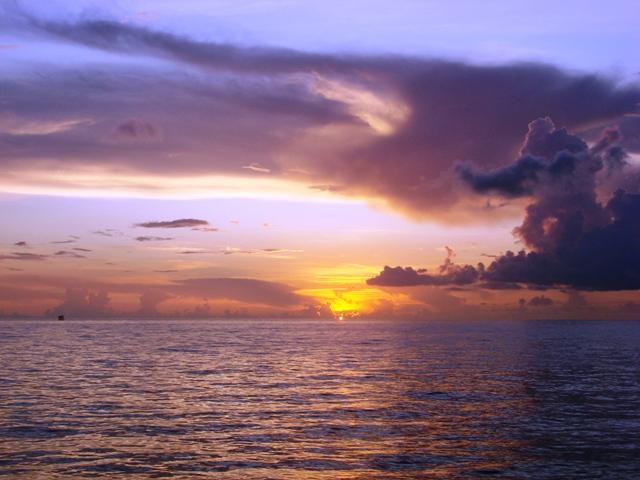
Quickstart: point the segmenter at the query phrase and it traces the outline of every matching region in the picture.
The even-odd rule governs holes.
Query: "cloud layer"
[[[13,127],[0,134],[0,167],[15,179],[34,185],[33,172],[62,162],[70,169],[96,168],[142,176],[152,174],[174,178],[201,175],[252,176],[256,180],[277,179],[304,184],[333,194],[362,196],[389,204],[411,215],[453,221],[479,214],[485,202],[471,196],[461,185],[454,166],[466,162],[467,167],[458,167],[477,192],[489,194],[500,189],[500,182],[508,182],[514,190],[499,192],[514,198],[528,193],[543,166],[527,156],[495,177],[484,177],[467,165],[482,169],[504,166],[516,152],[521,135],[532,118],[551,116],[562,126],[588,131],[596,125],[608,125],[638,110],[640,88],[598,75],[571,72],[539,63],[481,66],[452,61],[406,57],[320,54],[269,48],[251,48],[201,41],[107,19],[85,19],[66,23],[47,21],[16,9],[9,16],[9,31],[73,45],[165,62],[151,68],[142,64],[126,69],[115,63],[107,72],[91,67],[38,69],[38,73],[16,73],[0,82]],[[636,148],[640,125],[630,117],[625,117],[623,136],[629,148]],[[30,134],[12,134],[21,124],[50,126],[30,130]],[[75,189],[73,178],[67,180],[64,188]],[[155,190],[169,189],[168,182]]]

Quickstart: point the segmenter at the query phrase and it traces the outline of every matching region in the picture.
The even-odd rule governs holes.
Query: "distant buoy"
[[[64,315],[60,314],[62,315],[58,315],[57,319],[59,320],[57,321],[63,321],[65,319]]]

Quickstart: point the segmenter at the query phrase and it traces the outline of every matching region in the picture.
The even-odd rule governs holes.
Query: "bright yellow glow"
[[[358,312],[371,310],[377,301],[387,296],[385,293],[377,289],[364,287],[356,289],[326,288],[314,288],[301,290],[297,293],[313,297],[320,303],[324,304],[328,303],[332,311],[337,314],[351,312]]]

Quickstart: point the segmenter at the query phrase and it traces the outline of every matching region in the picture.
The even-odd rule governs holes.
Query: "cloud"
[[[147,236],[139,236],[134,239],[139,242],[160,241],[166,241],[173,240],[173,238],[171,237],[148,236]]]
[[[296,306],[302,304],[307,298],[295,293],[292,287],[285,284],[260,280],[241,278],[202,278],[198,279],[189,279],[176,281],[183,291],[187,291],[190,295],[199,296],[210,299],[226,299],[255,304],[261,304],[280,307]]]
[[[573,290],[568,290],[570,291],[565,292],[568,297],[565,305],[569,308],[574,309],[583,309],[588,307],[588,302],[584,295],[577,291]]]
[[[428,285],[436,286],[453,285],[467,285],[475,282],[480,276],[478,271],[475,267],[468,265],[463,266],[456,266],[444,274],[433,275],[426,273],[426,269],[421,269],[415,270],[411,267],[393,267],[385,266],[383,271],[377,276],[367,280],[367,284],[377,286],[405,286]]]
[[[172,298],[170,295],[162,291],[154,290],[150,290],[142,293],[139,298],[140,306],[138,313],[145,316],[151,316],[158,315],[157,306],[161,303],[166,301]]]
[[[79,247],[75,247],[71,250],[82,252],[88,253],[93,251],[90,249]]]
[[[194,231],[208,232],[211,233],[220,231],[219,230],[219,229],[215,227],[197,227],[190,229]]]
[[[514,230],[516,235],[530,250],[514,253],[510,251],[495,258],[486,268],[481,263],[476,267],[469,265],[450,267],[450,257],[439,275],[431,275],[412,268],[387,267],[377,276],[367,282],[372,285],[456,285],[473,283],[477,280],[505,285],[524,284],[536,287],[562,286],[585,290],[640,290],[640,194],[617,190],[607,199],[600,198],[598,186],[610,179],[603,172],[606,158],[619,137],[610,133],[606,142],[599,142],[591,149],[581,139],[554,125],[548,117],[531,122],[520,156],[513,164],[490,173],[470,174],[468,169],[459,172],[462,177],[474,189],[489,187],[496,193],[509,197],[515,194],[529,198],[522,224]],[[529,158],[537,166],[535,175],[514,174],[523,164],[522,158]],[[637,192],[640,187],[639,183],[634,186]]]
[[[41,261],[46,259],[49,255],[31,253],[19,252],[15,252],[8,254],[0,254],[0,260],[9,260],[30,261]]]
[[[139,119],[130,119],[118,125],[112,133],[109,138],[111,141],[122,142],[154,142],[160,140],[160,133],[158,129],[150,123]]]
[[[475,283],[480,277],[482,273],[482,266],[477,268],[469,265],[460,266],[455,264],[453,260],[455,253],[451,248],[445,247],[447,254],[444,262],[439,268],[439,272],[435,275],[429,274],[426,269],[421,269],[415,270],[411,267],[402,268],[385,266],[383,271],[377,276],[367,280],[367,284],[371,285],[390,286],[410,286],[425,285],[432,286],[455,285],[461,286]]]
[[[595,74],[570,72],[540,63],[518,63],[503,65],[479,65],[435,59],[309,53],[273,48],[248,48],[227,44],[198,41],[136,25],[101,19],[62,23],[39,19],[22,11],[13,17],[21,32],[130,56],[158,58],[198,69],[183,75],[152,72],[145,66],[105,72],[53,70],[35,75],[27,82],[9,80],[0,82],[9,111],[45,119],[68,107],[75,118],[96,117],[92,125],[37,139],[5,139],[0,162],[22,171],[50,162],[76,166],[88,164],[104,168],[117,166],[140,175],[154,173],[169,177],[177,175],[251,174],[269,164],[270,176],[252,176],[263,182],[278,177],[304,185],[336,187],[319,189],[381,201],[414,217],[432,217],[451,222],[489,215],[504,215],[504,209],[486,209],[486,198],[479,199],[462,186],[454,165],[463,165],[477,191],[508,193],[500,184],[509,183],[512,196],[527,195],[538,180],[540,164],[524,159],[507,170],[499,170],[516,154],[520,137],[530,119],[549,116],[570,129],[586,129],[615,121],[638,110],[640,87]],[[136,114],[151,126],[163,125],[163,143],[133,142],[116,146],[99,144],[100,130],[129,116],[132,98],[140,105],[148,105],[163,97],[163,111],[147,108]],[[70,105],[62,100],[72,91],[77,101]],[[483,177],[488,169],[501,176]],[[145,132],[148,127],[124,129]],[[622,137],[632,138],[621,126]],[[161,193],[167,186],[154,187]],[[115,188],[112,181],[103,188]],[[533,150],[528,157],[539,158]]]
[[[271,173],[271,169],[267,168],[256,162],[254,162],[249,165],[245,166],[242,166],[242,168],[248,170],[259,173]]]
[[[133,225],[137,227],[150,228],[185,228],[206,226],[210,225],[208,221],[204,220],[188,218],[180,219],[166,221],[152,221],[140,223]]]
[[[325,192],[338,193],[344,191],[345,191],[345,187],[340,185],[331,185],[328,184],[324,185],[313,185],[309,186],[309,189],[322,191]]]
[[[29,246],[27,245],[29,244],[25,241],[19,241],[14,243],[14,246],[25,247]]]
[[[72,251],[61,250],[54,253],[54,256],[72,258],[87,258],[86,256],[73,251]]]
[[[86,288],[70,287],[65,290],[65,294],[63,302],[55,307],[46,312],[50,315],[62,313],[69,315],[87,317],[111,315],[114,313],[109,305],[110,301],[109,293],[105,290],[101,289],[97,290],[91,290]]]
[[[46,136],[66,132],[78,128],[92,125],[93,121],[89,119],[72,119],[64,118],[34,119],[22,118],[18,116],[9,114],[0,114],[0,133],[18,137],[22,136],[27,137]]]
[[[554,301],[550,298],[546,297],[543,295],[541,296],[535,296],[530,299],[528,303],[529,306],[536,307],[548,307],[553,305]]]
[[[274,256],[281,258],[286,258],[281,255],[292,253],[299,253],[303,251],[301,250],[280,248],[245,249],[235,247],[231,247],[227,246],[220,252],[226,255],[251,255]]]
[[[104,229],[102,230],[97,230],[90,233],[92,233],[100,236],[107,237],[121,236],[124,234],[123,233],[117,230],[113,229]]]
[[[181,304],[214,301],[219,305],[240,305],[244,312],[244,316],[261,315],[268,311],[281,313],[288,312],[292,314],[309,305],[316,306],[317,302],[312,298],[296,293],[296,288],[283,283],[247,278],[199,278],[177,279],[163,283],[127,282],[111,282],[95,278],[82,277],[37,275],[21,273],[0,276],[0,294],[8,288],[32,291],[43,291],[43,295],[31,293],[31,299],[35,302],[52,299],[59,302],[55,308],[47,309],[47,314],[55,314],[62,312],[79,316],[105,316],[129,314],[136,315],[154,315],[161,303],[176,300]],[[135,310],[115,310],[111,303],[111,297],[139,295],[140,306]],[[176,312],[172,304],[159,313],[163,315],[172,315]]]

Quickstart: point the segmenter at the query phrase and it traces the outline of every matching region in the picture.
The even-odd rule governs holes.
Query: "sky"
[[[629,0],[586,5],[582,2],[441,1],[153,0],[105,1],[89,0],[1,0],[0,5],[0,283],[0,315],[46,317],[232,317],[469,319],[602,318],[640,318],[640,59],[637,55],[639,3]]]

